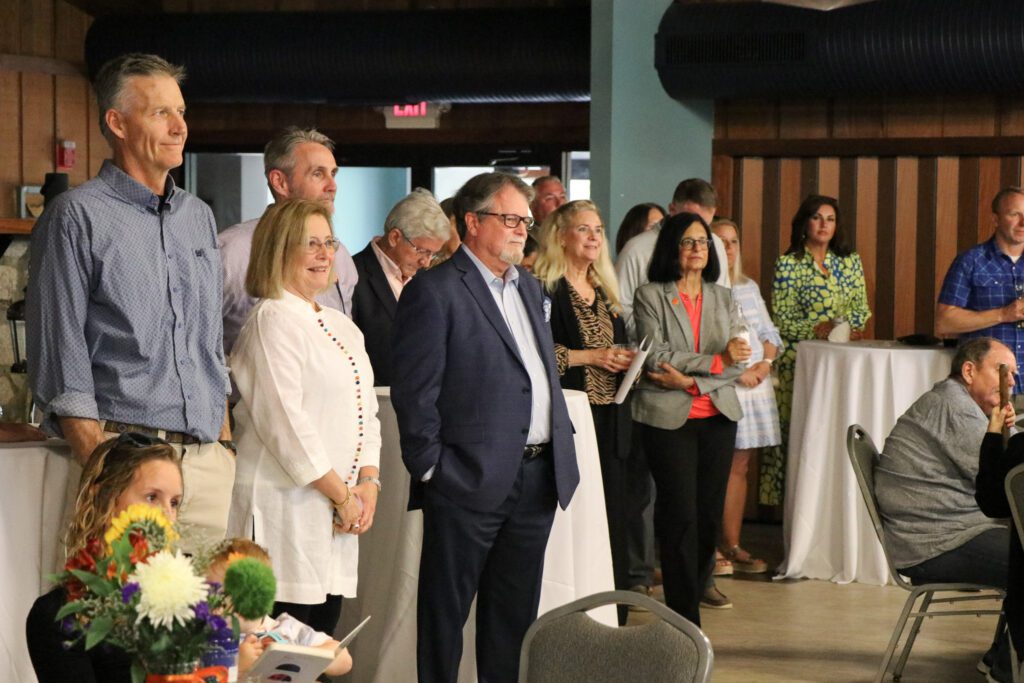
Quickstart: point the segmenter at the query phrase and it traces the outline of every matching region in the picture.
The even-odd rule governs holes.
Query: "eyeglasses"
[[[683,238],[680,243],[680,246],[684,249],[690,250],[701,249],[707,249],[710,241],[706,238]]]
[[[333,253],[337,251],[342,243],[338,240],[330,237],[322,242],[316,238],[310,238],[306,245],[306,249],[307,253],[312,254],[319,252],[320,248],[325,248],[328,252]]]
[[[515,229],[521,222],[528,230],[532,227],[535,221],[532,217],[525,216],[509,213],[496,213],[492,212],[478,211],[477,215],[484,215],[493,216],[501,218],[506,228]]]
[[[419,247],[407,236],[399,228],[399,233],[404,240],[409,244],[420,258],[427,259],[431,262],[434,262],[438,257],[438,253],[430,250]]]

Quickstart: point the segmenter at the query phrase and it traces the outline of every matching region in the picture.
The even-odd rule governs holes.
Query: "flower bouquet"
[[[185,556],[173,547],[179,535],[160,509],[135,503],[114,518],[102,539],[93,539],[66,563],[65,571],[55,578],[64,585],[68,601],[56,616],[72,639],[68,647],[83,639],[86,651],[106,641],[133,657],[132,683],[162,680],[154,674],[193,674],[204,655],[225,647],[238,647],[238,614],[270,612],[276,587],[271,569],[253,559],[234,562],[225,577],[225,587],[205,581],[203,561]],[[212,680],[227,680],[206,669],[199,674],[211,676]]]

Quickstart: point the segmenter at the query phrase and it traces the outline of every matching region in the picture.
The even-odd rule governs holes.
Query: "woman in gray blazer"
[[[651,342],[646,375],[633,394],[632,413],[642,438],[656,488],[655,531],[660,547],[666,605],[700,626],[699,603],[714,564],[708,562],[715,550],[735,440],[736,423],[743,415],[733,386],[751,352],[747,342],[731,334],[740,321],[729,290],[714,284],[721,273],[708,226],[697,214],[682,213],[669,218],[661,230],[648,271],[649,283],[635,291],[634,312],[638,338]]]

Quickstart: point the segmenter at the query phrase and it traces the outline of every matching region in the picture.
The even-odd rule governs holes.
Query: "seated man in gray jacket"
[[[985,516],[975,500],[975,480],[979,465],[979,451],[991,411],[999,405],[999,365],[1004,363],[1016,374],[1016,358],[1010,349],[993,338],[975,338],[960,346],[953,360],[951,374],[918,399],[899,420],[887,439],[875,472],[875,491],[886,534],[888,550],[898,570],[916,584],[935,582],[969,582],[1000,587],[1006,587],[1009,541],[1009,527]]]

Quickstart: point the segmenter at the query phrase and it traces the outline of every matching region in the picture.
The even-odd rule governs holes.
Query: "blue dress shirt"
[[[532,406],[531,419],[527,444],[549,443],[551,436],[551,389],[532,326],[517,287],[520,274],[517,268],[510,265],[501,278],[496,275],[467,247],[463,245],[464,250],[479,271],[512,334],[531,381]]]
[[[975,246],[956,257],[947,273],[938,299],[939,303],[974,311],[984,311],[1005,306],[1018,298],[1024,297],[1024,258],[1014,261],[999,249],[993,238]],[[1019,370],[1024,368],[1024,328],[1018,323],[1001,323],[996,325],[960,335],[961,341],[983,336],[990,336],[1003,343],[1014,352]],[[1019,394],[1024,388],[1018,385],[1013,390]]]
[[[57,416],[119,421],[190,434],[210,443],[219,436],[230,386],[223,354],[221,308],[221,269],[213,215],[207,204],[175,186],[168,176],[163,199],[107,160],[96,178],[58,197],[39,219],[32,233],[29,287],[26,312],[29,377],[36,404],[45,412],[44,428],[59,435]]]

